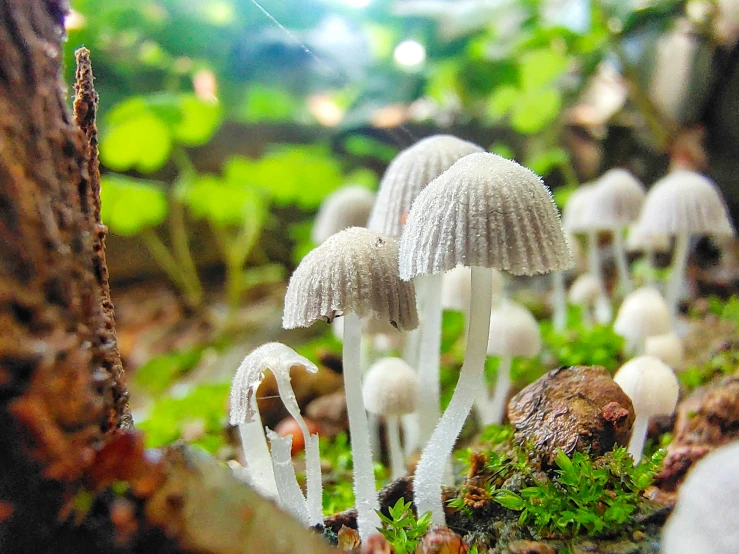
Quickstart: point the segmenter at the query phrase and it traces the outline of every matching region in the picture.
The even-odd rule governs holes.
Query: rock
[[[447,527],[441,526],[434,526],[423,537],[417,547],[416,554],[468,554],[468,548],[461,536],[457,534]]]
[[[343,388],[333,393],[322,396],[314,400],[306,407],[305,414],[317,424],[321,434],[330,437],[348,429],[348,417],[346,403],[346,398]]]
[[[656,483],[661,489],[668,491],[675,490],[693,464],[714,449],[728,442],[739,438],[739,373],[722,380],[718,383],[699,388],[678,404],[673,440],[667,449],[667,455],[663,463],[665,469],[657,476]]]
[[[553,466],[557,451],[561,449],[568,455],[578,451],[601,455],[619,445],[627,445],[635,416],[633,407],[629,398],[613,380],[605,368],[597,366],[572,366],[553,370],[526,387],[508,403],[508,417],[515,430],[515,438],[522,445],[531,444],[534,449],[532,457],[541,460],[544,465]]]
[[[508,552],[511,554],[556,554],[556,550],[552,547],[545,543],[526,540],[517,540],[519,541],[514,541],[508,544]]]

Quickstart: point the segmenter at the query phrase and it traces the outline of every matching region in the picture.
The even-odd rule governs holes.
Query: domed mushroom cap
[[[558,213],[549,191],[537,175],[517,163],[490,153],[475,153],[462,158],[425,188],[414,202],[401,238],[400,253],[400,276],[405,280],[424,274],[434,274],[450,270],[458,265],[490,267],[518,275],[530,275],[568,269],[573,262],[560,222]]]
[[[270,370],[277,376],[286,376],[289,380],[291,368],[296,367],[314,373],[318,371],[317,366],[304,357],[298,354],[291,348],[279,342],[271,342],[258,347],[245,357],[236,372],[232,385],[230,395],[230,413],[229,417],[231,425],[238,425],[246,421],[252,421],[254,413],[250,405],[250,401],[264,377],[264,372]]]
[[[640,233],[638,227],[638,223],[633,223],[629,228],[626,244],[626,248],[630,252],[649,250],[656,252],[666,252],[670,250],[670,240],[667,234],[655,234],[645,235]]]
[[[627,170],[616,168],[608,171],[596,181],[591,191],[588,204],[588,209],[583,212],[579,224],[591,229],[600,229],[605,230],[622,228],[638,218],[646,193],[644,186]]]
[[[650,336],[663,334],[671,332],[671,321],[669,310],[663,297],[656,289],[649,287],[644,287],[634,291],[626,296],[619,308],[617,316],[613,326],[615,332],[633,343],[638,343]]]
[[[676,368],[683,363],[684,349],[681,339],[673,332],[669,333],[647,337],[645,343],[645,354],[653,356],[658,358],[671,367]]]
[[[739,504],[735,501],[739,496],[739,441],[735,441],[717,448],[695,464],[680,487],[678,500],[662,531],[662,554],[692,554],[701,553],[722,554],[736,554],[739,541],[739,526],[735,525],[739,518]]]
[[[729,219],[728,212],[718,188],[713,181],[700,174],[684,170],[678,170],[669,174],[654,184],[647,194],[638,223],[637,232],[643,235],[659,234],[674,235],[684,232],[703,235],[733,235],[735,231]]]
[[[471,271],[469,267],[461,266],[457,267],[443,274],[442,278],[441,301],[442,308],[448,310],[464,312],[468,312],[470,305],[471,283]],[[502,296],[504,285],[503,275],[499,272],[493,269],[492,280],[492,285],[493,303],[496,303]]]
[[[677,403],[679,390],[678,382],[673,370],[656,357],[650,356],[639,356],[625,363],[614,376],[614,380],[631,399],[637,416],[650,417],[664,415],[671,415],[674,411]]]
[[[355,226],[364,227],[366,223],[375,201],[375,194],[363,186],[355,185],[350,185],[342,187],[326,197],[320,207],[315,219],[311,236],[314,243],[319,244],[323,242],[332,235],[344,229]]]
[[[541,349],[541,339],[539,326],[530,311],[521,305],[511,301],[503,301],[491,311],[489,336],[487,350],[488,355],[507,356],[518,356],[531,357],[537,355]]]
[[[363,398],[366,409],[372,413],[385,416],[398,416],[415,412],[419,393],[419,379],[417,374],[402,358],[388,357],[377,361],[368,369],[363,380]]]
[[[582,232],[588,230],[584,222],[590,207],[590,200],[594,185],[592,183],[582,185],[570,194],[569,198],[563,209],[562,216],[562,225],[565,230],[572,233]]]
[[[400,236],[404,223],[414,201],[423,188],[445,171],[460,158],[472,153],[484,151],[480,146],[450,135],[434,135],[421,140],[398,154],[389,165],[381,181],[377,199],[369,219],[367,227],[378,232],[393,236]]]
[[[288,285],[283,316],[283,327],[287,329],[310,326],[317,320],[331,321],[338,315],[353,312],[361,318],[375,318],[384,320],[401,330],[414,329],[418,324],[413,283],[401,281],[398,277],[398,245],[396,240],[363,228],[354,227],[337,233],[306,255],[294,272]]]
[[[600,289],[598,281],[592,274],[586,273],[577,277],[570,287],[568,293],[568,299],[571,304],[578,305],[593,305],[600,295]]]

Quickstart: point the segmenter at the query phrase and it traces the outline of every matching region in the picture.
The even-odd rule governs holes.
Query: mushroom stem
[[[414,498],[419,515],[431,511],[433,524],[445,525],[445,519],[441,491],[442,479],[447,462],[458,436],[471,409],[480,381],[480,376],[484,369],[489,330],[492,301],[492,272],[491,268],[471,267],[471,296],[475,301],[471,302],[466,355],[454,393],[450,402],[423,451],[416,470],[414,482]]]
[[[507,400],[510,389],[511,381],[510,375],[512,356],[501,356],[499,360],[495,389],[487,411],[487,420],[484,425],[497,424],[501,424],[503,420]]]
[[[376,511],[379,507],[376,492],[367,418],[364,408],[361,380],[360,361],[361,339],[361,321],[355,313],[345,313],[343,349],[343,373],[350,432],[353,463],[353,485],[356,502],[358,529],[361,540],[366,541],[381,523]]]
[[[649,418],[641,416],[637,414],[633,425],[631,437],[628,448],[628,452],[634,458],[634,464],[638,464],[641,459],[646,439],[648,427]]]
[[[420,443],[420,420],[418,412],[412,413],[401,416],[400,420],[403,431],[403,448],[405,456],[409,457],[417,451]]]
[[[593,325],[593,316],[592,311],[590,305],[584,304],[581,308],[581,321],[584,329],[588,330],[592,329]]]
[[[394,480],[405,475],[406,471],[404,455],[401,446],[399,430],[399,420],[398,416],[387,416],[385,420],[388,444],[390,466],[391,470],[391,479]]]
[[[666,302],[670,313],[671,318],[674,324],[676,316],[679,302],[680,294],[686,268],[689,248],[690,238],[688,232],[682,231],[677,234],[672,263],[670,280],[668,286]]]
[[[308,526],[308,511],[305,499],[298,484],[291,456],[292,436],[282,437],[273,431],[266,429],[272,448],[272,465],[279,488],[279,506],[292,515],[305,526]]]
[[[644,257],[646,269],[645,282],[646,286],[654,286],[656,281],[655,274],[654,249],[648,245],[644,249]]]
[[[631,280],[623,237],[623,229],[618,228],[613,230],[613,242],[615,259],[621,287],[622,293],[627,294],[633,291],[633,284]]]
[[[245,421],[238,425],[246,468],[252,484],[262,496],[275,499],[279,497],[270,454],[256,399],[252,396],[249,401],[254,414],[251,421]]]
[[[424,300],[421,304],[420,323],[421,335],[418,364],[420,392],[418,410],[420,417],[420,438],[421,444],[425,444],[429,439],[440,416],[440,372],[439,368],[440,360],[441,322],[442,311],[441,304],[441,290],[442,278],[441,274],[420,276],[415,280],[423,280],[422,288]]]
[[[553,299],[553,316],[552,320],[555,331],[562,332],[566,327],[567,313],[565,297],[565,285],[564,272],[560,271],[556,271],[552,273]]]
[[[296,422],[300,428],[304,438],[306,457],[306,479],[308,518],[310,527],[323,523],[322,504],[322,483],[319,448],[317,435],[311,435],[306,423],[302,415],[289,379],[289,375],[280,373],[275,375],[279,394],[288,412]]]
[[[599,294],[596,304],[595,315],[597,321],[602,324],[606,324],[610,322],[612,318],[612,310],[603,279],[599,258],[597,235],[596,231],[592,230],[588,232],[588,255],[590,268],[590,272],[595,278],[598,284]]]

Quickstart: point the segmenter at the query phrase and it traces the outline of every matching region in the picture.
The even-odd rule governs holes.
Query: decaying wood
[[[243,484],[236,481],[229,470],[203,454],[195,454],[184,447],[153,451],[145,451],[141,437],[132,430],[124,376],[116,342],[114,312],[110,298],[105,253],[105,227],[101,224],[95,117],[97,105],[88,51],[79,50],[74,120],[69,114],[60,77],[61,45],[66,4],[65,0],[1,0],[0,9],[0,453],[0,549],[4,554],[18,552],[265,552],[292,553],[329,551],[325,544]]]

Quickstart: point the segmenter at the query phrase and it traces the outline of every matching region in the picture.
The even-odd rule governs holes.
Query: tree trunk
[[[132,426],[124,375],[116,343],[114,311],[110,298],[105,253],[105,228],[100,221],[99,179],[95,119],[98,98],[93,88],[89,51],[79,50],[74,119],[69,114],[59,76],[66,0],[0,0],[0,552],[13,552],[323,552],[328,548],[251,490],[235,481],[228,469],[183,447],[159,451],[145,451]]]

